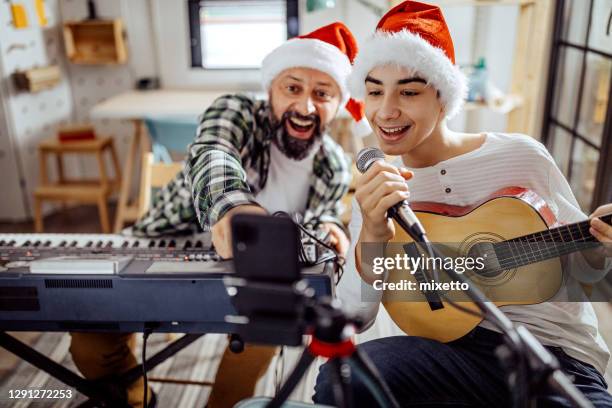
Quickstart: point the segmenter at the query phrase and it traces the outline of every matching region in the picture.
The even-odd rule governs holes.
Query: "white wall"
[[[7,153],[0,157],[0,187],[8,200],[0,200],[0,219],[11,220],[23,219],[31,212],[30,205],[33,190],[38,183],[38,157],[36,148],[39,141],[54,134],[57,126],[70,120],[72,113],[72,101],[66,66],[62,57],[63,51],[58,12],[58,0],[49,0],[45,2],[48,21],[47,27],[40,27],[34,7],[34,1],[20,1],[26,8],[29,24],[28,28],[18,29],[13,28],[8,2],[0,3],[0,68],[2,84],[2,96],[3,115],[0,115],[0,148]],[[38,66],[56,64],[61,67],[62,81],[54,88],[35,93],[18,92],[15,88],[10,77],[13,72]],[[68,175],[72,174],[73,165],[69,167]]]
[[[474,63],[481,56],[485,58],[487,66],[489,80],[498,88],[507,93],[510,89],[514,55],[516,28],[518,17],[518,6],[503,6],[481,7],[474,11],[474,23],[471,35],[473,39],[473,48],[468,55],[472,55]],[[475,132],[484,130],[493,131],[505,131],[507,123],[507,115],[495,112],[488,109],[479,109],[463,114],[466,120],[465,130]]]

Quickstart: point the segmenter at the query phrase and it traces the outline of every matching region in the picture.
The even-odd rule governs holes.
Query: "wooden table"
[[[143,118],[173,117],[190,118],[196,118],[208,108],[216,98],[227,92],[219,91],[153,90],[150,91],[131,91],[117,95],[95,105],[90,112],[90,119],[127,119],[133,121],[135,128],[135,132],[130,144],[128,155],[125,161],[114,229],[116,233],[120,232],[126,222],[134,221],[138,218],[139,198],[140,194],[136,194],[135,203],[130,203],[130,188],[134,179],[138,180],[134,173],[138,161],[142,160],[143,154],[150,150],[150,142],[147,137],[143,137]]]

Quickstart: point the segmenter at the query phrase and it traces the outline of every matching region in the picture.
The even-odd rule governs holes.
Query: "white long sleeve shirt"
[[[573,223],[587,219],[586,215],[582,212],[566,180],[545,147],[531,137],[517,134],[487,133],[484,143],[476,150],[452,158],[426,168],[409,168],[415,176],[407,182],[410,192],[410,201],[428,201],[463,206],[473,204],[486,198],[499,189],[512,186],[524,187],[533,191],[546,201],[560,223]],[[603,374],[609,358],[609,351],[598,330],[598,321],[590,302],[567,302],[553,301],[559,296],[552,300],[541,304],[520,306],[503,306],[502,311],[514,322],[526,326],[543,344],[562,347],[565,352],[574,358],[593,365]],[[361,314],[369,321],[375,319],[383,292],[375,290],[361,280],[355,265],[355,247],[362,225],[362,217],[357,201],[353,200],[352,218],[349,227],[354,243],[350,250],[344,275],[338,286],[338,295],[347,310]],[[582,270],[587,269],[593,282],[600,279],[607,270],[592,270],[581,255],[572,258]],[[562,290],[568,290],[580,283],[571,275]],[[482,322],[481,327],[496,330],[489,322]],[[406,167],[399,157],[394,164]]]

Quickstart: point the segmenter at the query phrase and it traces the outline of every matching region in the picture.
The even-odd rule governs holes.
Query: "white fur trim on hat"
[[[268,90],[274,78],[283,71],[290,68],[296,68],[300,67],[316,69],[330,75],[335,81],[339,87],[342,95],[342,101],[340,106],[344,106],[350,97],[347,84],[347,80],[351,70],[351,65],[348,57],[336,47],[326,42],[317,39],[301,38],[296,38],[288,41],[275,49],[264,58],[261,69],[264,89]]]
[[[457,66],[453,65],[451,61],[441,49],[435,47],[418,35],[405,30],[398,32],[392,32],[378,31],[360,46],[360,50],[354,62],[353,70],[349,80],[349,87],[352,92],[353,97],[364,100],[365,96],[365,79],[370,71],[377,66],[393,63],[412,69],[436,89],[440,92],[440,99],[445,108],[445,118],[452,118],[460,111],[467,94],[467,79]]]
[[[369,136],[372,132],[372,130],[366,118],[365,117],[360,120],[354,123],[353,130],[353,135],[359,138],[361,138]]]

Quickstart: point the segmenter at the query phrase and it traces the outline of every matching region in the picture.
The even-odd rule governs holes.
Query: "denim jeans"
[[[503,342],[501,334],[482,328],[477,328],[460,339],[446,344],[420,337],[398,336],[378,339],[361,344],[359,348],[368,355],[402,407],[410,406],[427,407],[508,407],[512,405],[512,395],[506,383],[505,372],[495,354],[495,349]],[[612,408],[612,396],[606,391],[607,385],[603,377],[594,367],[570,357],[560,347],[547,347],[558,359],[564,372],[573,377],[574,385],[597,407]],[[321,367],[317,380],[313,399],[316,403],[334,405],[331,365],[327,363]],[[377,407],[377,402],[356,374],[352,377],[353,403],[359,407]],[[570,407],[569,401],[549,393],[544,393],[537,398],[537,407]]]

